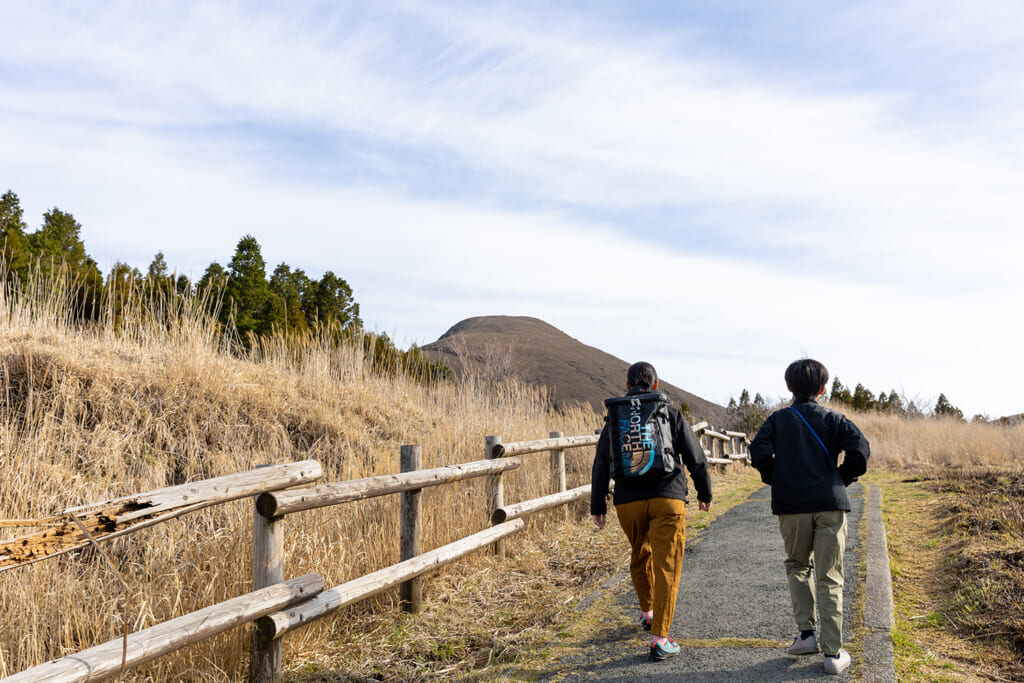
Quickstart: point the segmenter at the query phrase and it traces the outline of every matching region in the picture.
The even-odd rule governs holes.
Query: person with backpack
[[[656,371],[650,363],[637,362],[628,369],[625,396],[605,400],[608,415],[597,445],[592,469],[591,514],[598,529],[605,527],[610,478],[614,480],[613,502],[619,522],[631,546],[630,573],[641,612],[640,627],[652,633],[649,657],[659,661],[679,653],[679,645],[668,636],[673,619],[685,548],[687,484],[681,465],[685,465],[696,488],[700,511],[709,511],[712,503],[711,484],[703,449],[684,416],[659,390]]]
[[[771,487],[771,512],[777,516],[786,554],[785,567],[796,625],[800,632],[787,651],[793,655],[815,654],[820,650],[814,630],[820,625],[820,647],[824,656],[823,667],[828,674],[839,674],[851,665],[851,656],[842,646],[843,595],[844,579],[843,560],[847,529],[847,513],[852,509],[846,488],[865,472],[870,452],[869,443],[857,426],[843,415],[818,404],[815,399],[824,392],[829,376],[827,369],[820,361],[804,358],[789,364],[784,375],[787,386],[793,395],[792,404],[771,414],[762,425],[749,446],[751,464],[759,471],[762,481]],[[842,464],[838,464],[841,451],[844,455]]]

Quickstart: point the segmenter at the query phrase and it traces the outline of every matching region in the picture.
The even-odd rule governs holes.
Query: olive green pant
[[[779,515],[779,524],[787,557],[785,564],[794,615],[799,630],[818,630],[818,641],[823,654],[836,655],[842,646],[843,594],[843,557],[847,532],[846,511],[828,511],[824,512]],[[815,627],[820,619],[820,629]]]
[[[680,500],[665,498],[653,498],[615,506],[619,522],[631,545],[630,573],[641,611],[653,611],[651,635],[667,637],[673,620],[685,549],[685,503]]]

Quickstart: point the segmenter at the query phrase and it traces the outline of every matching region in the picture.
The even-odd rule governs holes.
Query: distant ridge
[[[467,358],[475,371],[494,376],[515,376],[526,383],[547,386],[556,409],[574,403],[590,404],[600,415],[604,413],[603,402],[607,397],[624,393],[625,376],[630,363],[572,338],[546,322],[533,317],[511,316],[484,316],[466,319],[454,325],[436,341],[421,348],[433,359],[439,359],[457,371],[463,370],[463,361]],[[662,378],[659,388],[669,395],[675,404],[685,401],[694,417],[719,425],[725,420],[725,408],[673,385]]]

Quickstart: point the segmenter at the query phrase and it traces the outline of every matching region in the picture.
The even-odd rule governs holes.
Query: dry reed
[[[864,432],[871,444],[871,460],[868,467],[883,467],[904,468],[922,466],[995,466],[1020,467],[1020,460],[1016,453],[1024,437],[1024,424],[1010,426],[993,423],[965,422],[950,418],[903,418],[893,415],[872,412],[868,413],[851,413],[850,417]]]
[[[421,444],[425,468],[481,459],[486,434],[502,435],[507,441],[545,436],[552,429],[588,434],[596,427],[593,413],[550,414],[542,392],[510,382],[427,386],[396,373],[373,374],[359,344],[339,346],[325,337],[264,340],[246,354],[223,339],[201,300],[138,300],[124,309],[100,311],[99,324],[76,325],[64,282],[29,281],[25,287],[0,290],[0,374],[0,520],[44,518],[71,506],[249,469],[263,463],[315,458],[325,466],[325,480],[351,479],[398,471],[399,446]],[[136,630],[249,591],[252,503],[240,502],[209,509],[108,544],[109,552],[132,589],[130,628]],[[0,573],[0,609],[5,627],[0,642],[0,677],[122,635],[122,589],[97,553],[88,550]],[[287,577],[318,570],[332,586],[396,562],[398,557],[397,496],[294,515],[287,520]],[[246,629],[239,629],[166,657],[128,675],[129,680],[233,681],[244,674],[248,647]],[[429,550],[487,526],[483,481],[479,480],[425,491],[424,547]],[[506,477],[506,501],[522,500],[551,492],[543,455]],[[328,619],[285,640],[285,657],[325,642],[333,628]],[[570,455],[570,487],[586,483],[586,454]],[[30,529],[4,529],[5,536],[29,533]]]

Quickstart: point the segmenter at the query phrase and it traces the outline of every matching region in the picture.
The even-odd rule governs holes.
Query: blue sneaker
[[[680,651],[680,645],[670,638],[664,643],[652,643],[650,650],[650,658],[656,661],[660,661],[672,656],[677,655]]]
[[[640,622],[640,626],[643,631],[651,631],[652,625],[652,618],[648,617],[642,616]]]

